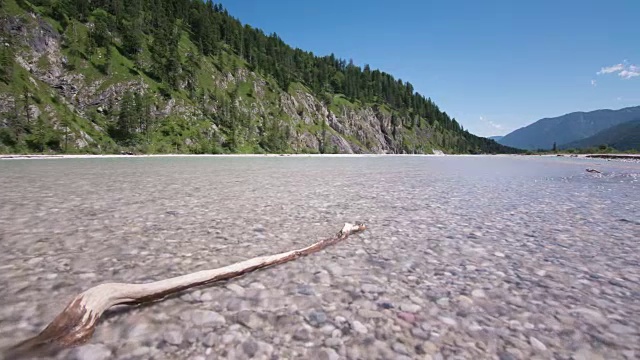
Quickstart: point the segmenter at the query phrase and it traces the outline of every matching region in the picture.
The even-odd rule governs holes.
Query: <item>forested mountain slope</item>
[[[0,11],[0,152],[35,152],[52,151],[105,153],[125,150],[137,152],[210,153],[312,152],[329,153],[428,153],[435,149],[459,153],[516,152],[491,140],[471,135],[429,99],[414,91],[412,85],[366,65],[362,68],[332,55],[322,57],[288,46],[275,34],[268,35],[236,20],[221,5],[197,0],[2,0]]]
[[[640,117],[640,106],[613,110],[605,109],[588,112],[576,112],[563,115],[558,117],[541,119],[525,127],[518,129],[507,135],[498,141],[502,144],[528,150],[544,149],[548,150],[553,148],[554,143],[558,146],[590,137],[603,130]]]
[[[633,150],[640,151],[640,118],[636,120],[623,123],[604,130],[588,138],[574,142],[562,145],[561,149],[582,149],[603,146],[607,146],[615,149],[619,151],[626,151]]]

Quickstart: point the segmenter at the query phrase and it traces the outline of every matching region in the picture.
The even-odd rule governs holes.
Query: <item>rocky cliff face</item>
[[[151,99],[151,115],[159,122],[168,117],[178,117],[190,122],[196,122],[207,114],[225,116],[224,100],[231,97],[235,107],[248,124],[242,133],[244,143],[249,143],[257,138],[260,126],[268,119],[275,118],[279,125],[287,128],[286,140],[291,146],[291,152],[314,151],[349,153],[394,153],[431,151],[434,146],[428,142],[431,131],[427,125],[410,132],[392,121],[391,113],[377,106],[352,104],[345,100],[339,103],[319,99],[299,83],[293,83],[288,91],[283,91],[267,79],[243,66],[228,71],[220,69],[205,58],[200,65],[200,76],[214,84],[215,97],[202,100],[158,91],[158,84],[142,72],[132,68],[119,56],[114,62],[119,62],[118,67],[107,74],[97,72],[93,69],[104,54],[99,54],[97,59],[90,59],[85,55],[71,54],[65,41],[69,34],[62,34],[46,20],[33,14],[7,17],[3,24],[6,43],[16,49],[14,56],[23,84],[24,91],[15,86],[0,88],[0,113],[5,115],[21,111],[29,119],[35,119],[43,113],[53,128],[66,132],[65,139],[79,148],[93,148],[104,150],[105,143],[110,141],[106,128],[115,120],[125,93],[148,94]],[[219,132],[216,123],[205,126],[223,141],[226,135]],[[180,140],[189,145],[199,140],[187,136]],[[65,125],[64,119],[74,118],[74,126]],[[68,29],[67,33],[82,30],[78,28]],[[238,96],[228,96],[234,90]],[[38,99],[26,105],[30,98]]]

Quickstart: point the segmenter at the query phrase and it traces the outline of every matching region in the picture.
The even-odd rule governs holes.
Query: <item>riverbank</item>
[[[421,156],[430,157],[453,156],[453,155],[437,154],[139,154],[131,155],[109,154],[100,155],[84,154],[63,154],[47,155],[35,154],[31,155],[11,154],[7,155],[0,155],[0,160],[23,159],[90,159],[113,158],[142,158],[165,157],[201,157],[205,158],[214,157],[226,158],[235,157],[246,157],[250,158],[269,157],[339,157],[347,158],[368,157],[396,156],[411,157]],[[455,155],[456,156],[478,156],[476,155]]]
[[[640,160],[640,154],[555,154],[535,155],[513,154],[497,154],[493,155],[487,154],[478,155],[464,154],[134,154],[102,154],[98,155],[90,154],[7,154],[5,155],[0,155],[0,160],[48,159],[96,159],[119,158],[142,158],[165,157],[201,157],[205,158],[214,157],[224,158],[237,157],[324,157],[356,158],[363,157],[431,157],[454,156],[460,157],[467,156],[490,156],[494,157],[513,156],[528,156],[563,157],[605,159],[626,160]]]
[[[623,159],[627,160],[631,159],[636,160],[640,160],[640,154],[593,154],[591,155],[587,155],[588,158],[592,158],[611,159]]]

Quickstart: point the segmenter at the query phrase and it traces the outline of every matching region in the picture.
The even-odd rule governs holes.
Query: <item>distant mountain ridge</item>
[[[503,137],[504,139],[504,136],[492,136],[488,137],[488,139],[493,140],[499,142],[499,139],[500,141]]]
[[[620,151],[636,150],[640,151],[640,117],[638,119],[620,124],[604,130],[588,138],[566,144],[559,147],[562,149],[581,149],[601,146],[602,145],[606,145]]]
[[[537,121],[525,127],[516,130],[508,134],[498,141],[501,144],[526,150],[551,149],[555,143],[559,146],[588,138],[604,130],[620,124],[640,118],[640,106],[630,107],[617,110],[611,110],[607,109],[588,112],[575,112],[552,118],[545,118]]]

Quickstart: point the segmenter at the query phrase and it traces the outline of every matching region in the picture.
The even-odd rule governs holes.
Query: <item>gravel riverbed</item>
[[[640,359],[640,163],[567,158],[490,156],[464,157],[382,157],[358,158],[172,158],[9,160],[0,161],[0,349],[40,332],[79,292],[103,282],[146,282],[225,265],[256,256],[295,249],[332,235],[346,222],[365,221],[368,230],[322,252],[223,283],[187,291],[150,306],[117,308],[105,315],[88,345],[56,354],[61,359],[443,359]],[[597,168],[602,174],[584,172],[586,168]]]

